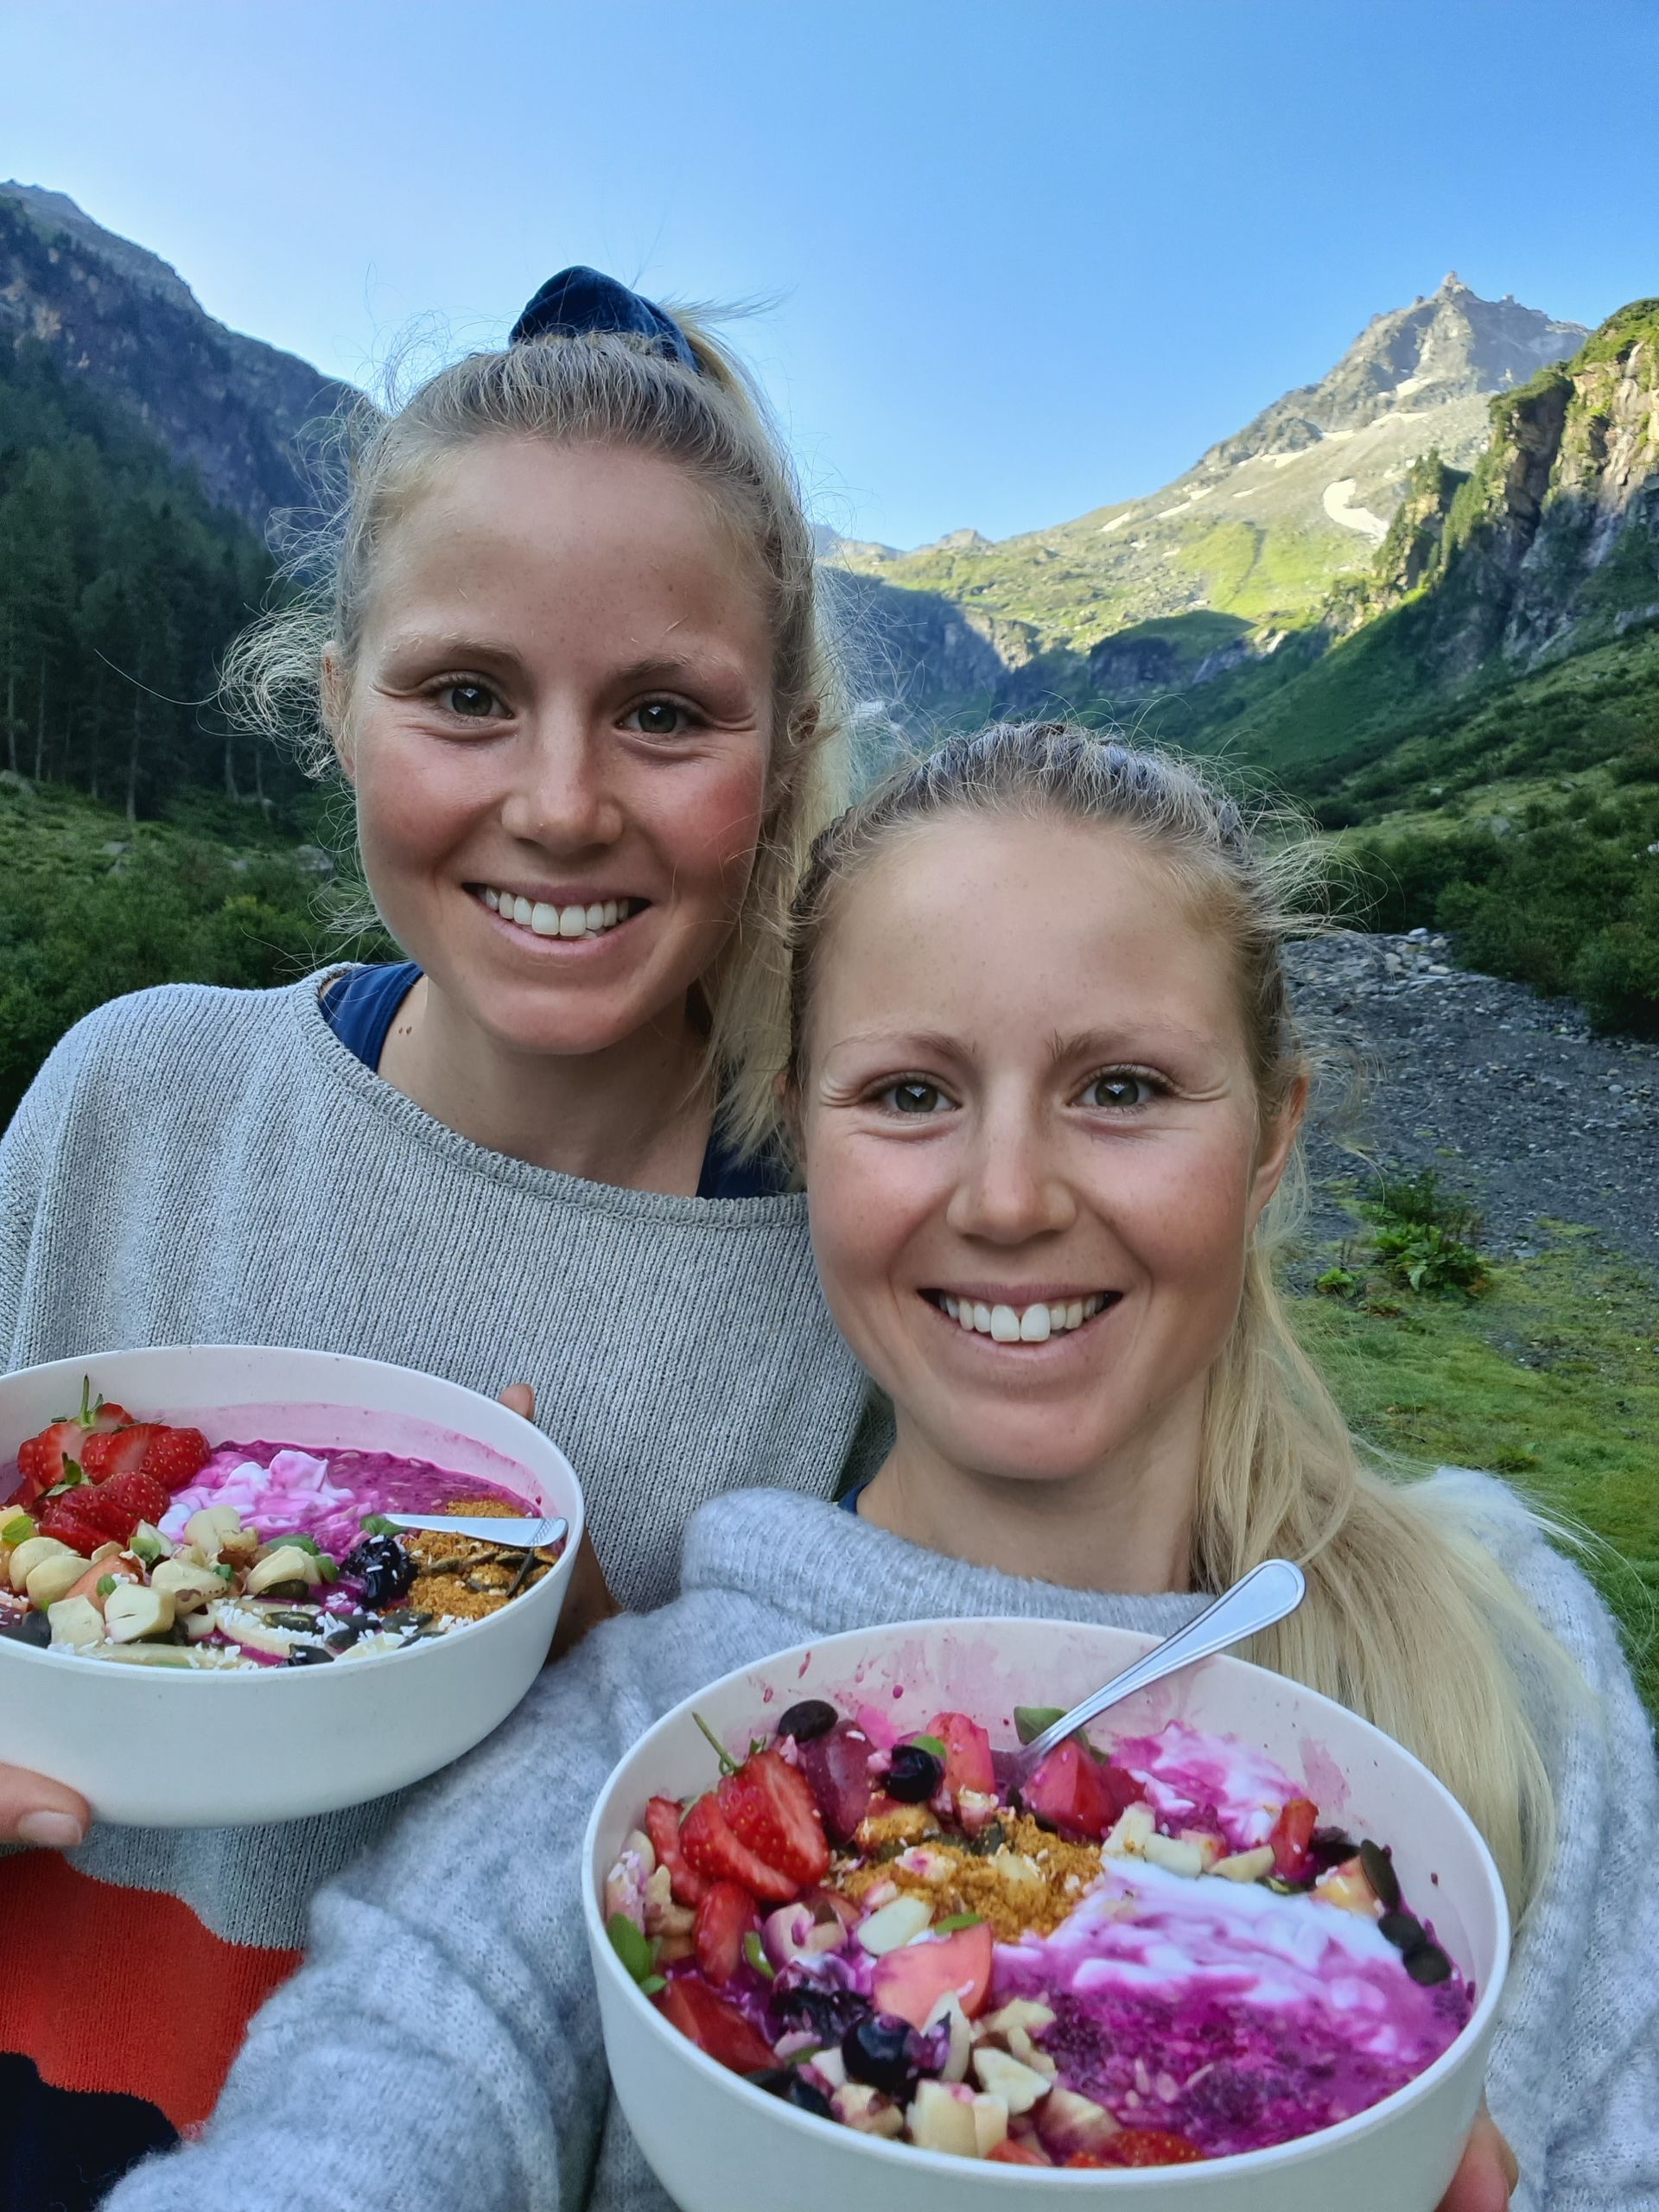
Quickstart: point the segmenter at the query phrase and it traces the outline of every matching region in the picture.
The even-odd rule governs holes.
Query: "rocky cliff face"
[[[1583,326],[1557,320],[1508,297],[1497,302],[1483,300],[1452,271],[1433,295],[1377,316],[1321,382],[1294,391],[1271,404],[1236,435],[1217,444],[1200,460],[1195,475],[1230,467],[1260,455],[1300,451],[1336,433],[1356,431],[1387,414],[1417,416],[1451,401],[1495,393],[1528,383],[1540,369],[1572,353],[1587,334]]]
[[[1420,481],[1411,530],[1395,548],[1396,574],[1378,564],[1372,611],[1381,611],[1423,584],[1432,656],[1443,674],[1466,677],[1494,658],[1523,665],[1590,644],[1659,613],[1659,301],[1643,301],[1611,317],[1573,359],[1493,403],[1490,446],[1465,481],[1447,469]]]
[[[274,509],[304,508],[308,502],[299,442],[305,429],[355,396],[301,359],[231,331],[207,315],[175,270],[148,251],[102,229],[63,194],[13,183],[0,183],[0,343],[31,337],[49,346],[65,369],[126,403],[177,461],[194,466],[209,498],[262,529]]]

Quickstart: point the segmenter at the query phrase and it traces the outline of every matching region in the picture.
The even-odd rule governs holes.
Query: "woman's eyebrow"
[[[1213,1053],[1221,1049],[1219,1040],[1160,1016],[1115,1028],[1103,1027],[1067,1034],[1057,1033],[1049,1039],[1049,1054],[1054,1065],[1127,1055],[1132,1057],[1170,1050]]]
[[[505,641],[457,632],[410,631],[393,634],[387,641],[385,658],[392,662],[412,658],[459,665],[487,661],[500,664],[521,664],[518,649]]]
[[[827,1044],[826,1051],[865,1046],[878,1047],[902,1057],[912,1056],[956,1059],[972,1057],[972,1046],[961,1038],[940,1032],[916,1031],[897,1027],[865,1029],[843,1033]]]
[[[680,682],[744,682],[748,675],[745,664],[720,650],[711,648],[700,653],[651,655],[613,671],[608,680],[620,688]]]

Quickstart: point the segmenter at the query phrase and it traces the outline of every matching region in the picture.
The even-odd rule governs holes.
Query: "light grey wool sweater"
[[[258,2212],[351,2212],[393,2204],[404,2212],[664,2212],[667,2205],[610,2096],[579,1904],[579,1846],[589,1810],[613,1764],[666,1709],[720,1674],[798,1642],[881,1622],[984,1614],[1102,1622],[1166,1634],[1197,1610],[1198,1598],[1102,1596],[1007,1577],[924,1552],[831,1505],[758,1491],[703,1508],[689,1534],[681,1599],[660,1613],[607,1623],[542,1678],[517,1714],[461,1767],[424,1786],[382,1847],[317,1897],[309,1962],[259,2013],[203,2142],[143,2164],[108,2198],[105,2212],[173,2212],[186,2202]],[[1490,2076],[1491,2105],[1522,2160],[1521,2212],[1659,2212],[1659,1885],[1652,1874],[1659,1797],[1652,1740],[1609,1618],[1580,1573],[1546,1547],[1503,1487],[1479,1476],[1443,1471],[1434,1484],[1449,1507],[1471,1519],[1585,1669],[1596,1701],[1560,1728],[1550,1760],[1562,1794],[1559,1857],[1516,1955]],[[758,2201],[788,2204],[786,2176],[757,2177]]]
[[[52,1054],[0,1142],[0,1362],[6,1369],[152,1343],[259,1343],[346,1351],[435,1373],[491,1395],[521,1379],[537,1386],[538,1421],[568,1453],[582,1484],[590,1527],[613,1588],[632,1607],[658,1605],[674,1593],[686,1519],[718,1492],[760,1484],[831,1496],[858,1428],[868,1388],[823,1305],[799,1195],[715,1201],[624,1191],[547,1171],[484,1149],[448,1128],[364,1066],[323,1021],[315,976],[284,990],[251,992],[175,985],[108,1003],[75,1027]],[[383,1827],[390,1800],[357,1811],[259,1832],[97,1830],[73,1860],[79,1872],[123,1885],[173,1891],[228,1941],[284,1948],[301,1943],[309,1891]]]

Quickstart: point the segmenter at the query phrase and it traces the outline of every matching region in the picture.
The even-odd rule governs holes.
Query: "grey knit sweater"
[[[7,1370],[103,1350],[155,1344],[251,1342],[344,1351],[430,1371],[490,1394],[518,1379],[537,1386],[539,1419],[577,1469],[600,1556],[620,1599],[632,1606],[658,1605],[674,1592],[683,1526],[692,1510],[720,1491],[759,1483],[830,1495],[857,1429],[867,1389],[821,1300],[799,1196],[719,1201],[626,1192],[553,1173],[482,1149],[437,1122],[363,1065],[322,1020],[316,976],[276,992],[171,986],[105,1005],[59,1045],[0,1142],[0,1357]],[[98,1831],[73,1860],[78,1872],[127,1885],[173,1891],[229,1942],[282,1948],[302,1942],[309,1891],[384,1826],[389,1800],[358,1811],[262,1832]]]
[[[578,1848],[587,1815],[611,1765],[669,1706],[721,1672],[799,1640],[905,1618],[994,1614],[1108,1622],[1166,1633],[1192,1614],[1196,1599],[1096,1595],[1016,1580],[930,1554],[830,1505],[759,1491],[705,1507],[690,1529],[681,1599],[656,1616],[609,1622],[542,1679],[516,1717],[464,1764],[425,1788],[380,1850],[318,1897],[310,1961],[259,2015],[203,2143],[143,2164],[107,2201],[106,2212],[172,2212],[187,2202],[255,2212],[349,2212],[395,2204],[400,2212],[663,2212],[664,2198],[610,2099],[578,1902]],[[1516,1955],[1490,2077],[1491,2105],[1522,2162],[1522,2212],[1659,2212],[1659,1889],[1651,1871],[1659,1800],[1652,1740],[1608,1617],[1580,1574],[1542,1544],[1503,1487],[1480,1476],[1442,1473],[1446,1485],[1584,1668],[1598,1700],[1552,1747],[1563,1818],[1559,1858]]]

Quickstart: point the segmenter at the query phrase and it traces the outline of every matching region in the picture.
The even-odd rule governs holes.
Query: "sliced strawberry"
[[[716,1790],[720,1808],[737,1841],[792,1881],[791,1897],[802,1887],[819,1883],[829,1870],[830,1853],[816,1801],[808,1781],[774,1749],[751,1753],[736,1772],[723,1778]]]
[[[156,1429],[142,1462],[142,1472],[162,1484],[170,1495],[181,1489],[195,1477],[211,1457],[212,1448],[204,1434],[197,1429],[162,1426]]]
[[[114,1475],[140,1470],[151,1439],[157,1432],[154,1426],[130,1425],[122,1429],[92,1432],[85,1436],[79,1461],[90,1480],[100,1484]]]
[[[65,1420],[54,1422],[19,1446],[17,1459],[18,1468],[31,1497],[40,1496],[65,1478],[65,1459],[78,1460],[87,1433],[77,1420]]]
[[[51,1502],[39,1521],[40,1531],[86,1554],[104,1542],[126,1543],[142,1516],[125,1509],[118,1500],[106,1501],[99,1486],[80,1485]]]
[[[134,1418],[126,1408],[113,1402],[107,1402],[100,1398],[92,1408],[91,1430],[94,1433],[106,1433],[132,1426]]]
[[[925,1732],[938,1739],[945,1746],[944,1785],[953,1799],[959,1801],[964,1790],[982,1794],[994,1794],[996,1786],[989,1739],[986,1731],[965,1714],[948,1712],[937,1715]]]
[[[696,1911],[694,1936],[697,1966],[708,1981],[722,1987],[731,1980],[743,1961],[744,1938],[757,1924],[754,1901],[748,1891],[736,1882],[723,1879],[710,1885]]]
[[[715,1880],[728,1879],[741,1885],[758,1898],[774,1904],[791,1902],[802,1885],[761,1859],[734,1834],[714,1793],[700,1797],[679,1825],[679,1846],[688,1866],[695,1872]]]
[[[1308,1850],[1318,1821],[1318,1808],[1308,1800],[1293,1800],[1285,1805],[1268,1840],[1274,1853],[1274,1871],[1283,1880],[1300,1879],[1312,1871],[1308,1859]]]
[[[650,1799],[646,1808],[645,1828],[658,1862],[669,1869],[672,1897],[683,1908],[695,1908],[701,1903],[709,1885],[707,1878],[686,1865],[680,1840],[682,1808],[677,1801],[659,1796]]]
[[[815,1798],[827,1837],[835,1845],[849,1843],[869,1809],[874,1789],[868,1764],[874,1747],[868,1737],[853,1723],[842,1719],[823,1735],[798,1745],[798,1771],[804,1775]]]
[[[156,1525],[170,1506],[170,1496],[164,1485],[148,1471],[136,1469],[114,1474],[97,1487],[99,1496],[106,1504],[111,1501],[136,1515],[134,1528],[143,1520]]]
[[[938,1999],[954,1991],[969,2018],[982,2009],[989,1986],[994,1955],[994,1934],[989,1923],[982,1922],[938,1940],[917,1940],[883,1955],[876,1961],[873,1983],[874,2000],[878,2011],[895,2015],[918,2029],[923,2028]]]
[[[1067,2162],[1070,2166],[1102,2167],[1154,2167],[1204,2161],[1207,2154],[1188,2139],[1178,2133],[1165,2131],[1122,2127],[1102,2154],[1079,2154]]]
[[[719,2063],[741,2074],[768,2070],[777,2063],[775,2053],[746,2017],[737,2008],[694,1977],[673,1976],[654,2000],[671,2023]]]

